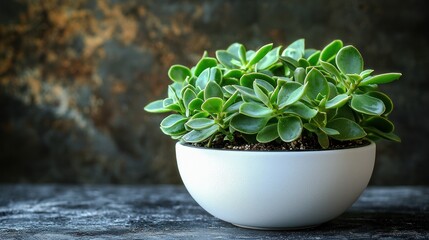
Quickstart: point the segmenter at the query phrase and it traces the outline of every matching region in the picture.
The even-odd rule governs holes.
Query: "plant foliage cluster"
[[[190,143],[203,143],[208,147],[215,138],[222,138],[226,141],[234,141],[234,137],[240,136],[250,142],[268,143],[274,141],[292,142],[305,134],[316,137],[322,148],[329,148],[330,138],[342,141],[369,138],[375,140],[382,138],[394,141],[401,141],[394,133],[394,124],[387,118],[394,108],[391,99],[384,93],[379,90],[378,85],[392,82],[400,77],[401,73],[389,73],[373,75],[373,69],[365,69],[361,53],[353,46],[343,46],[342,40],[335,40],[321,50],[305,49],[304,39],[299,39],[283,49],[281,46],[273,48],[273,44],[268,44],[255,51],[247,50],[241,43],[234,43],[225,50],[216,50],[216,58],[210,57],[205,53],[196,65],[191,68],[181,65],[172,65],[168,72],[168,76],[173,82],[168,88],[168,98],[152,102],[145,107],[145,111],[157,113],[172,112],[160,124],[161,131],[175,139]]]

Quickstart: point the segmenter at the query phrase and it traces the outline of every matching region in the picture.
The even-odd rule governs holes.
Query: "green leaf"
[[[306,74],[305,69],[301,67],[299,67],[294,70],[294,80],[299,83],[304,84],[304,82]]]
[[[312,66],[316,66],[318,63],[321,52],[322,51],[317,51],[315,52],[307,58],[307,60],[310,64]]]
[[[222,109],[224,111],[234,103],[235,103],[238,96],[239,92],[236,90],[225,102]]]
[[[300,137],[302,130],[302,123],[300,118],[296,116],[287,116],[289,117],[284,117],[279,119],[278,126],[277,130],[280,137],[283,141],[287,142],[291,142],[295,140]]]
[[[230,126],[232,127],[239,132],[247,134],[255,134],[257,133],[264,128],[269,119],[270,118],[254,118],[240,114],[231,119]]]
[[[203,57],[197,64],[195,67],[194,71],[194,75],[197,76],[198,76],[205,70],[209,68],[216,67],[217,65],[217,60],[214,58],[207,57]]]
[[[291,44],[282,52],[281,56],[284,56],[289,57],[295,60],[297,60],[301,58],[304,54],[305,45],[305,41],[304,39],[301,39],[297,40]]]
[[[285,56],[283,56],[279,58],[291,71],[294,71],[298,66],[299,68],[299,64],[298,61],[292,58]]]
[[[263,88],[255,81],[253,85],[253,87],[255,94],[261,102],[265,104],[266,106],[271,107],[271,104],[268,95],[262,90]]]
[[[186,131],[184,124],[185,124],[187,120],[188,119],[183,116],[178,114],[172,114],[168,116],[160,123],[161,130],[166,134],[169,135],[179,135],[185,133]]]
[[[233,43],[228,47],[227,52],[228,52],[240,59],[242,65],[246,65],[244,64],[247,63],[246,54],[246,50],[244,46],[242,44],[238,43]]]
[[[360,74],[363,70],[363,65],[364,65],[362,57],[358,50],[353,46],[349,45],[350,46],[343,47],[338,53],[336,57],[336,64],[338,68],[342,73],[347,74]]]
[[[218,68],[212,67],[214,68],[208,68],[203,71],[198,77],[196,81],[196,86],[200,88],[201,90],[205,89],[205,88],[208,83],[208,82],[213,81],[217,82],[218,84],[221,82],[222,76],[221,72]]]
[[[234,112],[238,112],[239,110],[239,109],[244,102],[242,101],[238,101],[240,102],[237,102],[233,104],[224,110],[224,112],[230,113]]]
[[[328,83],[326,79],[321,72],[314,68],[306,75],[305,82],[308,83],[306,94],[310,99],[311,100],[315,100],[319,94],[323,96],[329,96],[329,87]]]
[[[274,91],[274,87],[271,84],[264,80],[258,79],[256,79],[253,83],[253,84],[257,83],[259,87],[263,88],[264,92],[269,93],[273,91]]]
[[[302,58],[301,57],[298,61],[298,66],[304,68],[306,68],[310,66],[310,64],[306,59]]]
[[[254,54],[247,64],[246,67],[247,68],[259,62],[272,48],[273,44],[272,43],[263,46]]]
[[[393,132],[394,130],[394,124],[386,118],[378,116],[373,116],[369,118],[368,118],[363,121],[361,125],[364,127],[372,127],[377,129],[383,132],[388,133]]]
[[[226,71],[224,75],[224,78],[231,78],[240,79],[243,74],[244,74],[242,70],[236,69],[233,69]]]
[[[401,141],[400,137],[393,133],[394,132],[386,133],[381,131],[375,128],[370,127],[366,127],[363,129],[369,133],[373,134],[381,138],[387,139],[388,140],[397,142],[401,142]]]
[[[249,74],[244,74],[240,79],[240,85],[245,87],[252,88],[253,86],[253,82],[257,79],[263,80],[269,83],[274,87],[276,86],[276,81],[269,76],[265,74],[259,73],[247,73]]]
[[[342,107],[346,102],[347,104],[348,100],[352,97],[345,94],[340,94],[330,100],[328,100],[325,106],[326,109],[338,108]]]
[[[169,98],[167,98],[163,100],[163,106],[164,108],[169,110],[178,112],[182,112],[182,110],[179,105],[180,104],[175,103],[173,99]]]
[[[351,102],[351,106],[355,111],[366,114],[371,115],[381,115],[385,110],[385,106],[382,100],[379,99],[371,96],[367,94],[353,94]]]
[[[239,91],[242,96],[246,96],[252,99],[252,100],[260,102],[259,98],[256,96],[254,90],[250,88],[242,86],[236,85],[234,85],[234,88]]]
[[[204,99],[206,100],[213,97],[217,97],[222,99],[223,97],[223,93],[222,89],[216,82],[212,81],[210,81],[206,86],[206,87],[204,90]]]
[[[370,75],[374,70],[370,69],[368,69],[363,71],[359,74],[362,78],[363,79],[364,79]]]
[[[293,104],[299,100],[304,94],[306,89],[306,85],[302,85],[298,83],[294,82],[287,82],[280,90],[277,99],[277,103],[280,109]]]
[[[283,110],[283,113],[288,113],[295,114],[299,116],[304,119],[310,119],[316,116],[317,112],[318,111],[314,109],[309,107],[306,105],[300,102],[297,102],[290,106],[289,106]]]
[[[336,130],[331,128],[323,127],[318,128],[323,132],[328,135],[336,135],[341,134]]]
[[[242,114],[250,117],[259,118],[265,118],[271,116],[273,113],[274,112],[270,109],[260,104],[252,102],[247,102],[249,103],[243,103],[238,111]]]
[[[403,75],[400,73],[384,73],[386,74],[382,74],[368,77],[363,80],[359,85],[359,86],[363,86],[371,84],[383,84],[391,82],[400,78]]]
[[[172,65],[169,70],[168,73],[169,78],[173,81],[181,83],[185,81],[186,77],[188,77],[192,76],[190,69],[182,65]]]
[[[196,119],[192,119],[187,122],[186,125],[187,126],[192,129],[201,130],[209,127],[215,124],[215,122],[213,119],[205,118],[194,118]]]
[[[184,104],[187,109],[188,107],[190,102],[196,98],[196,94],[192,89],[188,88],[189,89],[186,89],[183,95],[183,104]]]
[[[258,70],[267,69],[269,68],[278,61],[279,54],[280,50],[280,47],[276,47],[269,52],[259,61],[256,67]]]
[[[385,111],[383,113],[383,115],[387,116],[388,115],[392,112],[393,108],[393,103],[391,99],[385,94],[381,92],[377,91],[372,91],[367,93],[370,96],[379,99],[384,102],[385,107]]]
[[[145,111],[153,113],[163,113],[171,111],[172,110],[166,109],[164,108],[163,104],[163,100],[156,100],[146,105],[144,108]]]
[[[320,60],[327,62],[329,62],[340,50],[343,46],[343,42],[340,40],[334,40],[334,41],[327,45],[322,51],[320,55]]]
[[[366,132],[355,122],[345,118],[336,118],[329,122],[328,121],[327,127],[330,128],[337,130],[340,133],[336,135],[332,135],[332,138],[342,141],[349,140],[353,140],[362,138],[366,136]]]
[[[336,77],[337,81],[341,81],[341,75],[337,68],[333,65],[327,62],[321,61],[320,62],[320,63],[323,68],[324,69],[328,72],[332,74]]]
[[[324,149],[325,149],[329,148],[330,142],[329,143],[329,138],[327,134],[321,131],[317,131],[316,133],[318,138],[318,142],[320,146]]]
[[[268,125],[261,130],[262,131],[259,131],[256,137],[256,140],[261,143],[266,143],[271,142],[278,138],[279,136],[277,128],[278,128],[277,123],[272,124]]]
[[[233,63],[233,60],[239,61],[239,58],[235,56],[224,50],[219,50],[217,51],[216,52],[216,56],[219,62],[228,69],[233,69],[239,67]]]
[[[205,140],[214,134],[218,131],[219,127],[218,125],[214,125],[205,129],[199,130],[193,130],[183,136],[182,138],[185,142],[192,143],[196,143],[201,142]]]
[[[195,110],[201,110],[201,107],[203,103],[203,100],[199,98],[196,98],[192,100],[188,105],[188,109],[192,111]]]
[[[220,98],[216,97],[212,97],[204,101],[204,102],[201,107],[202,109],[203,110],[211,114],[214,114],[222,112],[223,100]]]

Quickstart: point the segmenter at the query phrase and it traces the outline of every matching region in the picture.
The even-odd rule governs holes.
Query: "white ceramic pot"
[[[178,167],[182,179],[188,191],[199,205],[215,217],[239,226],[258,229],[281,229],[310,227],[333,219],[340,215],[354,203],[366,187],[370,179],[374,167],[376,146],[374,142],[364,147],[336,150],[312,151],[254,151],[220,150],[194,147],[176,143],[176,151]]]

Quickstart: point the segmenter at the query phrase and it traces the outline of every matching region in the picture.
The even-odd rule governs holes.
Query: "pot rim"
[[[199,150],[203,150],[219,152],[242,152],[247,153],[245,152],[254,153],[266,153],[264,154],[273,153],[325,153],[336,152],[340,151],[355,150],[365,148],[370,148],[377,144],[374,141],[367,139],[364,140],[370,143],[365,145],[355,147],[351,147],[338,149],[322,150],[324,149],[316,150],[271,150],[267,151],[255,150],[251,150],[229,149],[224,149],[210,148],[194,146],[190,144],[179,141],[175,145],[180,145],[184,147],[197,149]]]

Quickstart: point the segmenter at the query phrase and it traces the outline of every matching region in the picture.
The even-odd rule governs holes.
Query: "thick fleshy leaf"
[[[201,90],[205,89],[206,86],[209,81],[214,81],[218,83],[219,84],[222,78],[221,71],[217,68],[213,68],[208,68],[203,71],[198,77],[196,81],[196,86],[200,88]]]
[[[327,62],[331,61],[331,60],[340,50],[343,46],[343,42],[340,40],[334,40],[334,41],[328,44],[322,51],[320,55],[320,60]]]
[[[229,69],[237,68],[238,66],[235,65],[233,60],[239,61],[239,58],[224,50],[219,50],[217,51],[216,52],[216,56],[219,62],[224,66]]]
[[[324,149],[330,148],[329,147],[330,143],[329,138],[327,134],[321,131],[317,131],[316,133],[318,138],[318,142],[320,146]]]
[[[218,125],[213,125],[213,126],[200,130],[193,130],[183,136],[182,138],[185,142],[192,143],[196,143],[201,142],[205,140],[214,134],[218,131],[219,127]]]
[[[336,118],[329,122],[328,121],[327,127],[330,128],[337,130],[340,133],[336,135],[332,135],[332,138],[343,141],[348,140],[353,140],[362,138],[366,136],[366,132],[355,122],[345,118]]]
[[[202,109],[203,110],[211,114],[214,114],[222,112],[223,102],[224,101],[220,98],[216,97],[212,97],[204,101],[204,102],[201,107]]]
[[[264,106],[271,107],[270,99],[269,98],[266,92],[263,91],[263,87],[261,86],[255,81],[253,84],[253,87],[255,94],[260,101],[266,105]]]
[[[243,101],[239,101],[239,102],[234,103],[224,110],[224,112],[230,113],[237,112],[238,114],[239,109],[244,102]]]
[[[195,118],[193,119],[192,119],[187,122],[186,121],[186,126],[190,127],[188,128],[199,130],[207,128],[215,124],[215,122],[213,119],[205,118]]]
[[[260,131],[258,133],[256,137],[256,140],[261,143],[266,143],[271,142],[278,138],[279,137],[277,127],[278,129],[277,123],[272,124],[268,125],[265,127]]]
[[[224,75],[224,78],[231,78],[240,79],[243,74],[244,74],[242,70],[236,69],[233,69],[226,71]]]
[[[183,95],[183,104],[188,108],[189,103],[196,98],[196,94],[192,89],[188,88],[189,89],[186,89]]]
[[[255,134],[257,133],[264,128],[269,119],[270,118],[255,118],[243,115],[244,114],[240,114],[231,119],[230,126],[232,127],[239,132],[247,134]]]
[[[188,119],[183,116],[178,114],[172,114],[168,116],[160,123],[161,130],[166,134],[169,135],[178,135],[183,134],[187,131],[186,130],[184,125]]]
[[[265,69],[267,69],[277,62],[278,60],[279,55],[280,51],[280,47],[276,47],[269,52],[258,62],[257,67],[258,70]]]
[[[326,79],[321,72],[314,68],[306,75],[305,82],[308,83],[306,94],[310,99],[311,100],[315,100],[319,94],[323,96],[329,96],[329,88],[328,83]]]
[[[241,63],[247,63],[246,56],[246,50],[244,46],[242,44],[238,43],[233,43],[228,47],[227,52],[228,52],[237,57],[240,59]]]
[[[278,126],[278,133],[281,139],[286,142],[291,142],[297,139],[301,135],[302,129],[302,123],[300,118],[295,116],[287,116],[289,117],[284,117],[279,119]]]
[[[328,100],[325,106],[326,109],[340,108],[341,107],[346,103],[348,102],[351,97],[346,94],[340,94],[330,100]]]
[[[210,81],[206,86],[206,87],[204,90],[204,98],[205,100],[213,97],[223,98],[223,93],[222,89],[216,82],[212,81]]]
[[[304,84],[304,82],[306,74],[305,69],[301,67],[299,67],[294,70],[294,81],[298,82],[299,83]]]
[[[264,80],[258,79],[257,79],[252,83],[255,84],[255,83],[259,85],[259,87],[263,88],[265,90],[263,91],[269,93],[273,91],[274,91],[274,87],[268,82]]]
[[[304,54],[305,45],[305,41],[304,39],[301,39],[297,40],[291,44],[282,52],[281,56],[286,56],[296,60],[300,59]]]
[[[320,62],[320,63],[323,68],[324,69],[331,74],[332,74],[336,77],[337,81],[340,81],[341,79],[341,75],[337,68],[333,65],[327,62],[321,61]]]
[[[369,133],[373,134],[378,137],[392,141],[398,142],[402,142],[401,141],[400,137],[393,133],[394,132],[386,133],[381,131],[375,128],[371,127],[364,127],[365,131],[367,131]]]
[[[383,84],[391,82],[400,78],[403,75],[400,73],[384,73],[386,74],[382,74],[368,77],[363,80],[363,81],[358,85],[363,86],[371,84]]]
[[[279,59],[292,71],[293,71],[298,67],[300,67],[298,61],[290,57],[285,56],[281,56]]]
[[[249,74],[244,74],[240,79],[240,85],[245,87],[252,88],[253,86],[253,82],[257,79],[263,80],[269,83],[274,87],[276,86],[276,81],[269,76],[265,74],[259,73],[247,73]]]
[[[168,75],[170,79],[176,82],[178,82],[180,83],[185,81],[186,77],[188,77],[192,76],[190,69],[182,65],[175,65],[171,66],[168,72]]]
[[[156,100],[146,105],[144,108],[145,111],[153,113],[163,113],[171,111],[172,110],[166,109],[164,108],[163,104],[163,100]]]
[[[252,102],[247,102],[249,103],[243,103],[240,107],[239,112],[244,115],[251,117],[258,118],[265,118],[271,116],[273,112],[274,111],[260,104]]]
[[[318,111],[314,109],[309,107],[306,105],[300,102],[297,102],[292,105],[287,107],[282,111],[285,113],[290,113],[295,114],[299,116],[304,119],[310,119],[316,116],[317,112]]]
[[[277,103],[280,109],[293,104],[299,100],[304,94],[306,89],[306,85],[302,85],[298,83],[294,82],[289,82],[284,85],[280,90],[277,99]]]
[[[353,109],[358,112],[370,115],[379,115],[383,114],[385,110],[385,106],[382,100],[379,99],[371,96],[367,94],[355,94],[352,96],[351,105],[352,109]]]
[[[259,62],[264,56],[268,54],[268,52],[272,49],[273,43],[262,46],[260,49],[259,48],[256,52],[250,59],[246,66],[247,67],[251,66]]]
[[[217,60],[214,58],[207,57],[203,57],[197,64],[195,67],[194,71],[194,75],[197,76],[198,76],[205,70],[209,68],[216,67],[217,65]]]
[[[388,133],[393,132],[394,130],[394,124],[386,118],[378,116],[373,116],[371,117],[366,119],[362,122],[362,126],[367,127],[373,127],[383,132]]]
[[[393,109],[393,103],[391,99],[385,94],[381,92],[377,91],[372,91],[367,93],[368,95],[378,99],[382,100],[385,106],[385,110],[382,114],[386,116],[391,113]]]
[[[196,98],[192,100],[188,105],[188,109],[192,111],[195,110],[201,110],[201,107],[203,103],[203,100],[199,98]]]
[[[349,45],[349,46],[344,47],[340,50],[336,56],[336,64],[338,68],[342,73],[347,74],[359,74],[363,71],[363,67],[364,65],[362,57],[359,51],[353,46]]]
[[[260,102],[259,98],[256,96],[254,90],[250,88],[242,86],[236,85],[234,85],[234,88],[240,92],[240,93],[243,97],[245,96],[249,98],[250,98],[255,101],[259,101]]]
[[[234,103],[236,102],[236,100],[238,97],[239,92],[236,90],[225,102],[222,109],[225,110],[229,107]]]
[[[182,110],[178,103],[174,101],[174,100],[170,98],[167,98],[163,100],[163,106],[164,108],[172,111],[181,112]]]
[[[315,52],[307,58],[307,60],[310,64],[312,66],[316,66],[319,60],[319,59],[321,52],[322,51],[317,51]]]
[[[320,127],[320,130],[326,134],[329,135],[336,135],[340,134],[337,130],[330,128],[324,127]]]

